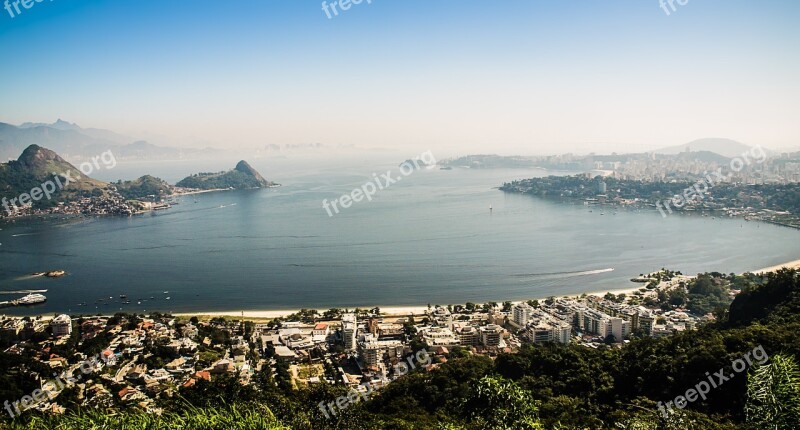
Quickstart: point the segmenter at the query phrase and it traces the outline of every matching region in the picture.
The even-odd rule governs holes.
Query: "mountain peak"
[[[185,178],[177,183],[177,187],[200,189],[225,189],[229,188],[238,189],[262,188],[274,185],[265,179],[251,166],[243,160],[238,163],[234,169],[226,172],[214,173],[202,173]]]
[[[41,166],[45,164],[49,161],[68,164],[66,161],[53,151],[34,144],[25,149],[18,159],[21,164],[28,167],[32,167]]]
[[[267,181],[250,165],[246,161],[242,160],[236,165],[235,170],[245,174],[253,177],[263,184],[267,184]]]

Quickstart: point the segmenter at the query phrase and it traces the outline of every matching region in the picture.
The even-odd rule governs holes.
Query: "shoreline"
[[[166,197],[179,197],[184,196],[201,194],[208,193],[224,191],[230,191],[229,187],[224,189],[217,189],[199,190],[180,192],[176,192]]]
[[[186,317],[196,316],[199,318],[208,317],[212,318],[217,317],[229,317],[271,319],[283,317],[299,312],[300,308],[295,310],[251,310],[229,311],[195,312],[182,312],[174,313],[173,316]],[[382,316],[392,317],[401,316],[420,316],[425,314],[428,309],[427,305],[409,305],[407,306],[379,306]],[[608,293],[617,294],[631,294],[645,287],[642,284],[635,287],[593,292],[583,292],[574,294],[556,295],[553,297],[575,297],[584,294],[597,296],[601,297]],[[543,301],[548,297],[539,298],[527,299]],[[366,307],[364,307],[357,307],[362,309],[371,309],[377,306]],[[522,300],[510,301],[514,304],[521,303]],[[355,307],[346,307],[352,311]],[[447,306],[447,304],[441,304],[438,306]],[[502,301],[497,301],[498,304],[502,304]],[[432,308],[436,306],[432,304]]]
[[[175,313],[174,316],[189,317],[193,316],[204,317],[235,317],[269,319],[284,317],[299,312],[300,308],[295,310],[263,310],[223,311],[184,313]],[[410,305],[408,306],[379,306],[382,315],[389,317],[414,315],[413,316],[424,315],[428,308],[427,305],[416,306]],[[596,291],[555,295],[555,297],[573,297],[583,295],[583,294],[602,297],[609,293],[617,295],[622,294],[632,294],[644,288],[644,284],[638,284],[634,287]],[[788,262],[756,270],[742,272],[758,274],[768,272],[773,272],[785,267],[800,270],[800,260],[793,260]],[[543,301],[547,298],[545,297],[527,299]],[[512,301],[513,305],[522,302],[522,300]],[[362,307],[365,309],[370,309],[376,306]],[[503,301],[497,301],[499,305]]]
[[[760,269],[754,270],[749,273],[759,274],[767,272],[772,272],[780,270],[781,268],[800,269],[800,260],[794,260],[785,263]]]
[[[188,317],[196,316],[202,319],[218,317],[233,317],[268,320],[287,316],[299,312],[301,309],[283,309],[279,310],[244,310],[177,312],[171,314],[177,317]],[[390,306],[377,306],[381,310],[381,314],[388,317],[403,316],[417,316],[424,315],[428,308],[427,305],[420,305]],[[606,294],[611,293],[616,295],[623,294],[631,294],[644,288],[644,284],[638,284],[632,287],[595,291],[552,295],[556,297],[573,297],[585,294],[602,297]],[[776,271],[782,268],[800,269],[800,259],[764,268],[742,272],[757,274]],[[541,297],[522,300],[512,300],[513,305],[528,300],[544,300],[548,297]],[[46,314],[29,314],[27,315],[16,315],[12,316],[21,318],[25,316],[33,317],[42,316]],[[358,308],[371,309],[376,306],[358,306]],[[503,300],[497,300],[497,304],[501,304]],[[345,307],[350,310],[357,307]]]

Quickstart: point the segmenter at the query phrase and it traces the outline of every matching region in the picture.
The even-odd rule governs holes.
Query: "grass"
[[[219,429],[232,430],[291,430],[287,426],[282,426],[267,406],[256,404],[245,405],[236,405],[220,408],[199,408],[191,407],[179,413],[165,413],[158,415],[139,412],[105,413],[101,411],[89,411],[70,413],[63,415],[40,415],[23,421],[0,424],[0,429],[17,430],[159,430],[215,430]]]

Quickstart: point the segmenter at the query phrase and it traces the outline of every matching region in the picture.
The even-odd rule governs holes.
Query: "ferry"
[[[41,294],[29,294],[19,299],[15,300],[14,299],[11,303],[16,306],[21,306],[32,305],[36,304],[43,303],[47,300],[45,296]]]

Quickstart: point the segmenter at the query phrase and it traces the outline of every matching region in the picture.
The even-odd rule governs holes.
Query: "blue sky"
[[[329,20],[318,1],[291,0],[269,1],[43,0],[13,18],[0,9],[0,49],[4,58],[0,70],[0,122],[72,120],[84,126],[114,129],[131,134],[151,133],[213,142],[221,146],[316,142],[370,146],[431,146],[510,153],[562,152],[553,149],[599,151],[682,143],[701,137],[725,137],[772,147],[800,146],[800,1],[691,0],[667,16],[656,0],[403,1],[367,0]]]

